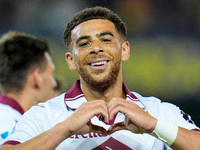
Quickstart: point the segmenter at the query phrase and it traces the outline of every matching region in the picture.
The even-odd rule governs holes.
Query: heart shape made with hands
[[[124,114],[120,113],[118,113],[114,118],[113,120],[112,120],[108,123],[103,122],[103,116],[101,114],[92,118],[91,121],[91,123],[97,127],[98,129],[98,127],[102,127],[106,130],[106,134],[111,134],[119,130],[129,130],[136,133],[140,133],[139,129],[134,125],[131,122],[130,124],[130,120],[126,117],[125,116]]]

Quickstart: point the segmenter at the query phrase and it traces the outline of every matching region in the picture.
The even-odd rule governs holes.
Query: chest
[[[57,148],[57,150],[65,149],[78,150],[82,149],[87,150],[133,150],[131,149],[138,150],[151,150],[155,148],[155,143],[160,142],[156,139],[146,134],[134,134],[129,131],[123,130],[115,132],[111,135],[107,136],[104,136],[100,134],[94,133],[90,133],[82,135],[74,135],[62,142]],[[162,149],[163,145],[161,141],[158,148],[158,144],[155,149]]]

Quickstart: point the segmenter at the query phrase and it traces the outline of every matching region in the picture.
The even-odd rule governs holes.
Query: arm
[[[124,114],[126,117],[125,121],[120,123],[114,124],[109,130],[109,134],[110,134],[118,130],[123,130],[121,129],[129,130],[134,133],[146,133],[150,134],[156,127],[158,120],[147,113],[136,104],[134,102],[125,100],[120,98],[113,98],[109,104],[108,107],[109,112],[110,116],[109,115],[110,119],[112,119],[116,113],[120,112]],[[196,132],[192,131],[179,127],[178,130],[177,137],[175,134],[175,140],[171,146],[171,148],[175,149],[176,150],[185,150],[191,149],[196,150],[200,148],[200,132]]]
[[[56,126],[49,130],[41,134],[30,140],[20,144],[16,145],[3,145],[0,149],[0,150],[4,150],[21,149],[37,149],[39,146],[41,150],[45,149],[54,150],[59,144],[60,143],[65,139],[65,137],[70,135],[66,127],[65,129],[64,126],[65,123],[60,123],[62,124],[57,124]]]
[[[193,131],[179,127],[178,134],[174,143],[172,144],[171,148],[173,148],[175,150],[191,150],[189,149],[195,150],[199,150],[200,148],[200,132]]]
[[[97,132],[102,134],[106,134],[106,130],[104,128],[97,126],[93,125],[90,121],[90,119],[94,117],[95,115],[102,114],[104,118],[105,122],[109,122],[108,120],[108,116],[107,107],[105,102],[101,100],[97,100],[99,101],[95,101],[87,102],[83,103],[69,118],[64,121],[60,123],[59,123],[52,128],[37,136],[23,143],[16,145],[3,145],[0,149],[1,150],[23,149],[38,149],[39,146],[41,150],[42,150],[46,149],[53,150],[63,141],[74,134],[84,134],[90,132]]]

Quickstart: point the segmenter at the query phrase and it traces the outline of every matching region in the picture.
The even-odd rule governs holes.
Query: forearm
[[[41,150],[53,150],[63,141],[68,137],[71,136],[67,130],[66,126],[62,123],[59,123],[51,129],[25,142],[14,146],[10,145],[5,145],[0,148],[0,150],[7,150],[20,149],[18,150],[25,149],[34,150],[39,148]]]
[[[37,136],[23,143],[13,146],[7,145],[9,146],[3,146],[1,150],[7,150],[18,149],[22,150],[26,149],[31,150],[35,149],[34,150],[39,148],[41,150],[54,150],[60,143],[74,134],[83,134],[91,132],[97,132],[103,134],[107,134],[105,129],[102,127],[94,125],[90,122],[91,118],[95,116],[97,114],[102,114],[105,119],[108,123],[108,120],[107,107],[105,101],[101,100],[102,101],[98,100],[99,101],[86,102],[81,105],[71,116],[64,121],[60,123],[59,123],[52,128]]]
[[[199,150],[200,148],[200,132],[191,131],[180,127],[179,128],[178,134],[175,141],[172,145],[171,147],[175,150]]]
[[[197,132],[189,130],[184,128],[169,124],[165,122],[161,121],[158,120],[157,123],[156,127],[151,134],[152,135],[168,145],[175,150],[191,150],[189,149],[195,150],[199,150],[200,148],[200,142],[199,144],[200,138],[200,132]]]

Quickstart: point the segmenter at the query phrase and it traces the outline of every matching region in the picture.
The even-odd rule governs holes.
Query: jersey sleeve
[[[178,107],[170,103],[162,102],[161,105],[163,117],[168,122],[175,125],[191,130],[198,130],[200,131],[199,129],[192,120],[190,115],[189,115],[184,112]]]
[[[168,102],[164,102],[157,98],[152,96],[153,97],[143,97],[139,95],[137,95],[138,98],[142,100],[142,101],[150,112],[150,114],[159,120],[165,121],[167,123],[175,125],[191,130],[200,131],[199,126],[198,128],[192,120],[191,116],[187,114],[183,111],[177,106],[173,104]]]
[[[3,108],[3,106],[1,107],[0,105],[0,114],[1,112],[0,119],[0,145],[4,142],[7,137],[9,136],[18,120],[21,116],[21,114],[17,111],[8,106],[5,105]]]
[[[0,146],[10,134],[16,123],[16,121],[12,119],[8,118],[6,121],[3,119],[4,120],[0,119]]]
[[[15,145],[17,143],[22,143],[40,134],[45,131],[45,128],[48,127],[49,122],[48,121],[47,117],[45,117],[46,115],[45,110],[43,107],[37,106],[33,106],[32,108],[23,115],[16,125],[12,133],[6,140],[4,143],[5,144],[11,144]]]

